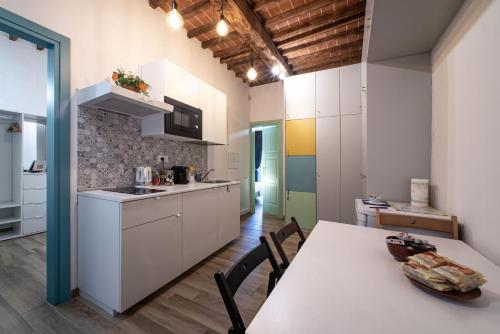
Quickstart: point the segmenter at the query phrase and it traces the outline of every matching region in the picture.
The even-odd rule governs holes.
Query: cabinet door
[[[287,223],[291,221],[291,217],[295,217],[301,228],[308,229],[313,229],[316,224],[317,220],[316,215],[316,193],[304,192],[298,192],[287,190],[286,195],[286,199],[285,203],[286,207],[286,215],[285,220]]]
[[[136,303],[167,283],[174,278],[181,274],[182,270],[181,265],[181,216],[174,216],[130,228],[122,231],[121,305],[119,311],[123,311]]]
[[[218,243],[217,214],[217,188],[212,188],[206,190],[190,192],[183,194],[183,203],[182,248],[183,270],[185,271],[217,250]]]
[[[353,65],[345,66],[340,68],[340,113],[343,115],[357,114],[361,113],[361,64],[355,64]]]
[[[218,248],[222,247],[231,241],[239,237],[240,233],[240,185],[231,185],[218,188],[217,211],[218,235]]]
[[[340,107],[339,100],[339,69],[337,68],[316,72],[316,117],[323,117],[338,116]]]
[[[285,105],[286,119],[294,119],[315,118],[315,73],[308,73],[306,74],[298,75],[286,78],[284,81],[285,101]]]
[[[341,184],[340,179],[341,175],[340,168],[341,168],[340,155],[340,116],[334,117],[317,118],[316,123],[316,133],[317,137],[316,142],[317,176],[317,210],[318,220],[325,220],[337,222],[341,222]]]
[[[362,114],[355,115],[341,116],[341,204],[341,217],[342,222],[354,224],[356,220],[355,207],[355,198],[361,198],[363,193],[362,172]]]

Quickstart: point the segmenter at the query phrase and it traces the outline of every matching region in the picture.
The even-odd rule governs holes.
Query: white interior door
[[[341,165],[340,159],[341,155],[340,150],[340,116],[335,117],[324,117],[316,119],[316,134],[317,138],[316,143],[317,185],[317,219],[337,222],[341,222],[341,183],[340,179],[341,175],[340,169]]]
[[[266,213],[277,216],[281,216],[280,189],[280,176],[281,168],[280,164],[281,148],[281,134],[278,126],[273,126],[262,130],[263,145],[262,146],[262,165],[263,175],[262,179],[264,191],[263,192],[263,211]]]
[[[341,116],[341,208],[342,222],[347,223],[354,224],[356,220],[354,199],[358,198],[362,198],[363,193],[362,170],[362,114],[357,115],[351,115]]]

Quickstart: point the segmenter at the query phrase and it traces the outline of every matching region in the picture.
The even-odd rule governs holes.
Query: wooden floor
[[[260,235],[266,235],[270,243],[269,232],[280,228],[284,224],[283,220],[263,217],[260,209],[255,214],[244,218],[241,223],[241,237],[236,240],[123,314],[113,318],[105,314],[79,297],[72,299],[66,303],[55,307],[45,303],[45,234],[42,234],[6,241],[0,243],[0,333],[178,333],[227,333],[230,322],[213,278],[213,273],[219,270],[225,271],[243,254],[258,244]],[[252,273],[239,289],[236,295],[236,301],[247,326],[264,301],[270,268],[269,264],[263,264]],[[284,244],[289,256],[294,257],[298,238],[295,237]]]

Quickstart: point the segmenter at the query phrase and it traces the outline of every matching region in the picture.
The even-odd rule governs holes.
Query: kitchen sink
[[[205,181],[201,181],[201,183],[215,184],[224,183],[228,183],[232,181],[222,180],[203,180]]]

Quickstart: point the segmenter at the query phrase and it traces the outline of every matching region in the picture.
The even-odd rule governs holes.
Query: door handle
[[[288,200],[291,198],[289,197],[290,191],[290,187],[291,186],[287,185],[287,194],[286,199]]]

